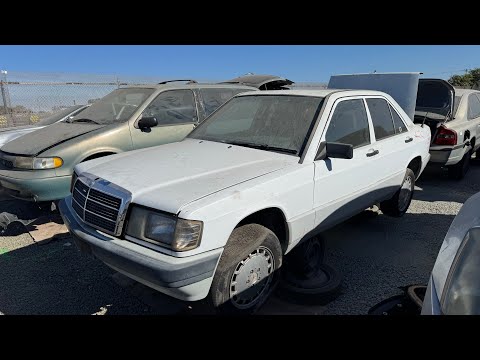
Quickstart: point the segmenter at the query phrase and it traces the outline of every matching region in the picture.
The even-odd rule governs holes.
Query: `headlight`
[[[467,233],[460,246],[451,266],[444,288],[441,301],[444,314],[451,315],[480,315],[480,285],[478,280],[480,273],[480,228],[472,228]]]
[[[43,158],[21,157],[15,157],[13,163],[13,168],[26,169],[34,170],[49,169],[54,169],[59,167],[63,165],[63,160],[58,157]]]
[[[200,245],[203,227],[203,223],[200,221],[180,219],[168,214],[152,211],[138,206],[134,206],[131,212],[126,232],[127,235],[165,247],[167,247],[175,251],[185,251],[193,249]]]

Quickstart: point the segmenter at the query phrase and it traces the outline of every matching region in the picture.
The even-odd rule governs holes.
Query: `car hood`
[[[21,155],[31,156],[35,156],[40,154],[48,149],[71,139],[96,130],[105,126],[105,125],[86,124],[78,123],[58,123],[53,126],[48,126],[24,135],[5,144],[1,149],[4,152]]]
[[[281,169],[293,163],[298,163],[298,157],[226,144],[195,139],[185,139],[183,141],[125,153],[89,161],[76,166],[77,173],[87,172],[120,186],[132,193],[132,202],[164,211],[176,214],[187,204],[209,195],[243,182]]]
[[[329,81],[327,89],[345,89],[372,90],[381,91],[390,95],[413,121],[414,117],[417,97],[417,92],[419,84],[419,77],[421,73],[417,72],[409,72],[405,73],[380,73],[354,74],[332,75]]]

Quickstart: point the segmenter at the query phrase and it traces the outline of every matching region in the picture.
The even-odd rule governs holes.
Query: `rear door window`
[[[480,117],[480,101],[476,94],[470,94],[468,98],[468,120],[475,119],[475,118]]]
[[[368,120],[363,100],[359,99],[341,101],[336,107],[333,114],[324,139],[328,142],[335,142],[339,143],[350,144],[355,148],[370,144],[370,137]]]
[[[203,107],[205,112],[205,116],[208,116],[227,101],[234,96],[239,93],[249,91],[248,89],[226,88],[201,88],[200,91]]]
[[[394,123],[393,122],[388,103],[384,99],[376,98],[367,98],[366,100],[371,116],[375,134],[376,140],[379,140],[395,135]]]

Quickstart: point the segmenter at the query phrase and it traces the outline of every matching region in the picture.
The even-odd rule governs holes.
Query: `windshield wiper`
[[[87,122],[92,123],[99,124],[99,123],[93,120],[85,118],[82,118],[78,119],[72,119],[66,122],[69,122],[67,123],[82,122]]]
[[[282,152],[292,154],[297,154],[297,150],[293,149],[278,147],[272,146],[265,144],[260,144],[245,142],[235,142],[227,141],[227,143],[234,145],[242,146],[263,150],[268,150]]]

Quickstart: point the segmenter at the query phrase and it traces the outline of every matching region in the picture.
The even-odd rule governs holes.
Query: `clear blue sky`
[[[380,45],[372,46],[357,45],[353,46],[272,46],[258,45],[254,46],[228,45],[206,46],[202,45],[188,46],[107,46],[103,45],[45,46],[0,46],[0,69],[11,71],[40,72],[67,72],[97,74],[110,74],[148,76],[157,76],[163,78],[189,78],[218,80],[234,77],[248,72],[281,75],[298,82],[304,81],[327,82],[331,74],[359,72],[385,72],[422,71],[427,76],[447,78],[454,73],[461,73],[460,69],[480,67],[480,46],[384,46]]]

